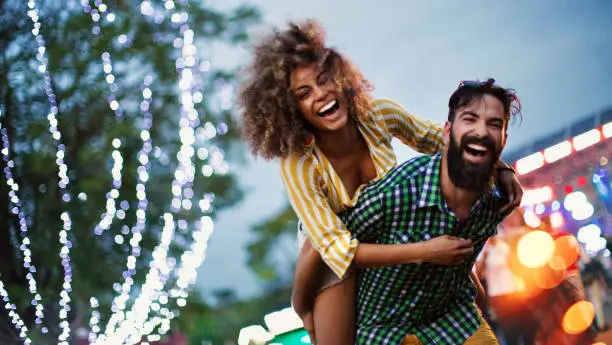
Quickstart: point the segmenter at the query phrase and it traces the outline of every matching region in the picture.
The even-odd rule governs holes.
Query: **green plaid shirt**
[[[426,263],[360,270],[358,296],[358,344],[401,344],[406,335],[415,334],[423,344],[463,344],[480,326],[479,312],[474,304],[476,290],[468,277],[475,260],[488,238],[496,234],[496,226],[505,217],[500,212],[501,207],[508,202],[495,187],[481,197],[473,207],[469,217],[461,224],[447,205],[441,194],[439,171],[441,159],[440,154],[433,156],[421,156],[408,161],[390,171],[383,179],[367,187],[360,196],[358,204],[340,215],[346,225],[360,241],[384,244],[395,244],[421,242],[445,234],[471,239],[475,248],[474,254],[463,265],[450,267]]]

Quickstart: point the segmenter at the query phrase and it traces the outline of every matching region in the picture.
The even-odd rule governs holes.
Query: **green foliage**
[[[254,235],[254,240],[250,242],[247,248],[248,254],[247,262],[250,268],[264,281],[274,281],[280,279],[286,279],[283,269],[273,255],[281,248],[281,241],[286,238],[295,239],[297,227],[297,218],[291,206],[287,204],[283,209],[269,219],[253,226],[252,231]]]
[[[19,193],[28,222],[33,262],[37,267],[36,277],[46,311],[46,322],[51,332],[45,337],[37,338],[39,326],[33,325],[33,309],[27,307],[30,298],[18,246],[19,236],[17,217],[11,214],[6,183],[0,183],[0,272],[12,300],[30,328],[35,343],[45,344],[58,337],[58,299],[63,277],[59,256],[58,232],[61,228],[60,213],[67,211],[71,214],[73,247],[71,251],[73,269],[71,322],[75,325],[88,325],[88,299],[94,295],[100,299],[102,316],[107,317],[114,291],[113,283],[119,281],[130,251],[129,234],[122,245],[115,244],[114,237],[135,224],[138,153],[142,144],[139,138],[142,120],[138,110],[141,99],[143,78],[147,75],[153,78],[151,88],[153,100],[148,111],[153,115],[152,137],[154,149],[151,156],[147,194],[148,200],[147,225],[141,243],[142,251],[137,263],[136,282],[142,282],[153,247],[158,243],[161,228],[160,217],[169,210],[172,198],[171,184],[180,142],[178,135],[180,109],[175,62],[181,51],[173,46],[181,28],[169,20],[169,14],[160,24],[140,12],[140,1],[105,1],[116,17],[114,22],[100,21],[101,35],[93,35],[94,24],[77,0],[63,1],[46,0],[38,3],[42,26],[40,30],[46,41],[50,72],[59,107],[59,128],[65,145],[72,200],[66,207],[59,194],[54,142],[49,133],[47,118],[49,107],[41,73],[37,72],[36,45],[31,33],[32,23],[26,15],[27,1],[0,1],[0,103],[2,127],[7,129],[11,140],[10,155],[14,160],[13,177],[20,187]],[[220,12],[197,1],[176,1],[177,10],[189,12],[188,24],[194,31],[199,54],[206,55],[206,49],[216,42],[237,44],[246,40],[248,27],[260,19],[255,8],[242,6],[228,12]],[[224,122],[233,127],[232,111],[220,106],[219,90],[235,83],[234,71],[220,71],[213,69],[194,76],[204,92],[204,101],[196,106],[200,122],[194,149],[205,148],[211,153],[215,144],[223,155],[238,138],[235,130],[209,140],[198,134],[205,128]],[[203,165],[209,164],[208,158],[196,159],[196,175],[193,185],[194,202],[210,192],[215,194],[214,211],[233,205],[243,196],[234,175],[229,174],[204,177],[200,172]],[[106,208],[106,195],[112,187],[112,139],[116,137],[122,140],[123,179],[118,202],[126,201],[129,206],[123,219],[116,219],[110,229],[101,236],[94,236],[93,230]],[[107,100],[110,94],[100,58],[104,52],[111,52],[118,99],[125,112],[123,122],[117,122]],[[177,229],[173,253],[192,242],[190,231]],[[202,215],[196,203],[190,211],[182,210],[178,216],[192,225]],[[16,339],[9,326],[0,331],[2,339]],[[10,324],[2,308],[0,322]],[[118,40],[120,34],[128,39],[123,46]],[[163,13],[163,2],[153,2]],[[2,170],[7,162],[0,162]]]
[[[264,325],[264,316],[269,313],[289,306],[291,291],[290,287],[286,286],[267,290],[266,294],[245,300],[238,300],[232,297],[233,292],[229,290],[220,291],[217,296],[217,306],[213,308],[208,307],[197,310],[191,310],[189,306],[194,306],[198,304],[188,304],[182,315],[188,312],[194,314],[188,317],[183,320],[190,320],[190,324],[183,324],[182,329],[188,332],[191,345],[209,342],[215,345],[234,344],[238,338],[240,329],[249,325],[255,324]]]

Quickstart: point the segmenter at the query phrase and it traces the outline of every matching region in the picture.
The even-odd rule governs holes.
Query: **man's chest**
[[[495,234],[497,225],[500,221],[500,217],[491,203],[482,202],[476,205],[462,222],[452,213],[439,204],[421,206],[417,197],[395,190],[387,199],[388,206],[384,216],[385,228],[393,230],[387,233],[387,237],[379,240],[389,243],[413,243],[425,241],[443,235],[448,235],[472,240],[475,246],[479,247],[485,243],[487,239]]]

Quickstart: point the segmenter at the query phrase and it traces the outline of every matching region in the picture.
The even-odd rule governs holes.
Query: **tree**
[[[68,168],[70,202],[63,202],[56,163],[56,143],[48,131],[49,101],[36,57],[41,52],[32,34],[32,22],[26,15],[29,9],[27,2],[0,1],[0,122],[10,141],[7,152],[15,165],[1,161],[2,169],[11,168],[27,223],[32,261],[36,266],[35,276],[45,310],[44,325],[35,325],[23,261],[19,217],[14,214],[7,183],[0,184],[0,273],[11,299],[29,327],[37,345],[56,341],[58,334],[58,301],[64,278],[60,263],[58,233],[63,228],[62,213],[69,212],[71,220],[72,308],[68,316],[74,327],[87,326],[89,297],[98,297],[103,319],[107,319],[114,294],[113,284],[120,281],[126,266],[126,258],[132,251],[129,241],[137,219],[135,211],[139,206],[137,187],[144,168],[146,173],[146,219],[133,279],[142,283],[154,246],[159,242],[163,214],[172,211],[174,173],[182,143],[179,134],[181,107],[178,74],[188,63],[180,58],[185,30],[191,28],[198,52],[192,90],[196,113],[191,124],[195,127],[194,153],[196,173],[193,181],[179,190],[184,200],[193,198],[194,205],[183,202],[173,215],[178,224],[169,254],[175,258],[192,242],[191,231],[202,215],[214,216],[215,211],[232,205],[241,198],[242,193],[233,175],[225,172],[224,160],[238,136],[228,94],[235,83],[234,71],[218,70],[204,58],[213,44],[237,45],[247,39],[247,28],[260,17],[253,7],[241,6],[229,12],[221,12],[197,2],[189,3],[185,0],[152,2],[117,1],[89,3],[87,12],[77,1],[46,0],[36,4],[41,24],[39,31],[46,43],[50,81],[58,106],[58,126],[65,149],[64,160]],[[93,232],[114,196],[109,193],[114,187],[118,193],[112,225],[98,236]],[[149,161],[143,164],[141,131],[148,127],[152,143]],[[121,153],[122,163],[120,183],[113,186],[113,151]],[[0,338],[17,342],[17,335],[11,327],[0,330]],[[0,312],[0,324],[11,325],[3,308]],[[103,62],[112,59],[112,77]],[[40,334],[42,326],[49,326],[49,334]],[[214,197],[214,209],[206,207]],[[171,275],[169,284],[177,278]]]
[[[265,282],[269,282],[274,286],[280,286],[288,284],[294,279],[292,275],[297,251],[295,243],[298,220],[291,206],[287,202],[287,205],[268,219],[257,224],[252,227],[254,238],[248,245],[247,250],[248,254],[247,263],[252,270]]]

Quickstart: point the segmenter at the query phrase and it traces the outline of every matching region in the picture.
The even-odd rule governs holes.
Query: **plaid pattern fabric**
[[[461,225],[448,207],[441,194],[439,173],[441,158],[440,154],[432,156],[421,156],[408,161],[392,170],[381,180],[367,187],[354,207],[343,212],[340,217],[358,240],[383,244],[395,244],[421,242],[445,234],[472,239],[475,249],[474,255],[461,266],[449,267],[426,263],[360,270],[358,296],[358,344],[401,344],[406,335],[415,334],[423,344],[461,344],[477,330],[480,324],[479,313],[474,304],[476,290],[468,277],[478,254],[489,237],[495,234],[497,224],[505,217],[498,210],[508,202],[495,187],[481,197],[472,208],[470,216]]]

